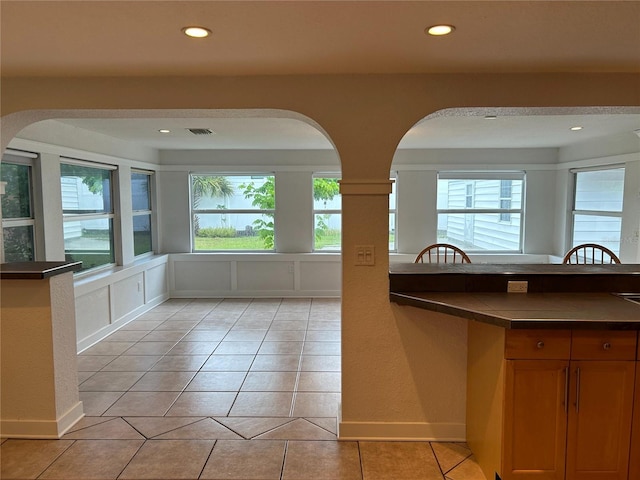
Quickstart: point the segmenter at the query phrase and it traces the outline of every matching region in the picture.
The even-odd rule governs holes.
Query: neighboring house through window
[[[438,224],[437,241],[441,243],[449,243],[468,251],[505,252],[522,252],[523,201],[525,172],[439,172],[437,187],[437,208]]]
[[[500,209],[503,210],[500,214],[500,221],[505,222],[511,222],[511,215],[510,211],[512,203],[512,180],[508,179],[501,179],[500,182]]]
[[[116,167],[100,164],[64,158],[60,166],[65,254],[68,261],[82,261],[82,271],[91,269],[115,263],[114,234],[114,219],[112,183],[112,173]]]
[[[596,243],[608,248],[618,255],[620,247],[625,168],[621,167],[610,167],[601,169],[580,169],[572,170],[574,177],[574,204],[572,214],[572,242],[571,247],[584,243]]]
[[[152,176],[151,172],[133,170],[131,176],[132,200],[133,228],[134,242],[134,253],[136,257],[153,251],[152,232],[152,203],[151,198]]]

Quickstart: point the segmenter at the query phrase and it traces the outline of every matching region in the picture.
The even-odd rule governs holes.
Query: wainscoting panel
[[[172,298],[200,297],[204,298],[227,297],[338,297],[341,292],[341,254],[288,254],[266,253],[213,253],[211,254],[170,254],[171,285],[170,294]]]

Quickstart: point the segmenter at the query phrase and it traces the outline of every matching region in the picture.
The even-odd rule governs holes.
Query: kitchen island
[[[623,480],[640,478],[640,374],[638,344],[640,325],[640,304],[632,300],[640,290],[640,265],[605,265],[397,264],[390,268],[390,298],[392,302],[468,319],[467,390],[467,440],[488,480],[537,479],[573,479]]]

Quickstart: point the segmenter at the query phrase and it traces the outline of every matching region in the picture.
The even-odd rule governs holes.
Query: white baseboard
[[[341,290],[276,290],[272,291],[268,290],[262,290],[258,291],[254,290],[172,290],[170,293],[170,298],[340,298],[341,294]]]
[[[466,442],[466,425],[457,423],[400,422],[348,422],[340,421],[338,425],[338,440],[365,440],[388,441],[430,441],[453,442]]]
[[[0,437],[5,438],[23,438],[46,439],[59,439],[77,422],[84,417],[83,404],[79,401],[59,418],[55,420],[20,420],[2,419],[0,422]]]

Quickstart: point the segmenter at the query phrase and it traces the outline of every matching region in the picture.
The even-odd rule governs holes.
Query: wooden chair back
[[[414,263],[471,263],[471,261],[467,254],[460,248],[450,244],[442,243],[438,243],[427,246],[417,256]]]
[[[568,251],[563,258],[563,264],[620,264],[621,262],[614,252],[603,246],[596,244],[587,243],[585,244],[577,245]]]

